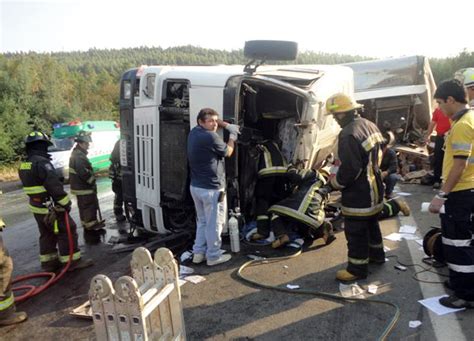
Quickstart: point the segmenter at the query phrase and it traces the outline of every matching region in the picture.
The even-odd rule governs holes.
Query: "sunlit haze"
[[[416,54],[437,57],[455,56],[464,49],[474,51],[474,39],[470,38],[470,25],[462,16],[472,11],[472,0],[455,0],[445,4],[408,0],[390,1],[363,0],[317,1],[300,0],[284,1],[265,0],[213,1],[209,0],[151,1],[140,0],[128,1],[73,0],[55,1],[16,1],[0,0],[0,52],[15,52],[24,51],[49,52],[87,50],[91,48],[104,49],[116,49],[142,46],[167,48],[172,46],[191,45],[209,48],[230,50],[242,48],[246,40],[259,39],[292,40],[298,42],[300,51],[308,51],[359,55],[374,57],[406,56]]]

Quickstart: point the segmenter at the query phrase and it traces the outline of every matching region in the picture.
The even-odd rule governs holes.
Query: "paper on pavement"
[[[206,280],[205,277],[198,275],[190,275],[192,276],[187,276],[183,278],[185,280],[190,282],[194,284],[197,284],[201,282]]]
[[[416,226],[406,225],[402,225],[401,227],[400,225],[399,233],[403,233],[414,234],[416,232],[417,228]]]
[[[434,312],[438,315],[444,315],[446,314],[455,312],[465,310],[465,308],[455,309],[449,308],[444,306],[439,303],[439,299],[442,297],[445,297],[449,295],[440,295],[442,296],[438,296],[429,298],[422,300],[417,301],[427,308]]]

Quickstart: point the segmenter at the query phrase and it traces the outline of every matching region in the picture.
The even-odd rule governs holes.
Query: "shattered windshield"
[[[47,151],[64,151],[72,149],[72,148],[74,144],[74,140],[73,136],[68,138],[63,138],[59,139],[53,138],[52,141],[54,145],[49,147]]]

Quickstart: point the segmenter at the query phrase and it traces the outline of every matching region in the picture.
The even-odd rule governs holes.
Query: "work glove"
[[[232,141],[237,141],[238,139],[238,135],[231,132],[229,135],[229,139],[234,140]]]
[[[328,199],[329,195],[332,191],[332,187],[328,184],[326,184],[318,189],[317,192],[326,200]]]
[[[55,209],[50,209],[47,215],[46,214],[43,220],[43,222],[49,227],[55,226],[54,225],[54,223],[57,219],[57,213]]]
[[[225,128],[230,134],[232,137],[232,134],[236,135],[236,136],[240,134],[240,127],[239,125],[231,124],[227,124],[227,126]],[[237,139],[237,138],[233,140],[236,141]]]

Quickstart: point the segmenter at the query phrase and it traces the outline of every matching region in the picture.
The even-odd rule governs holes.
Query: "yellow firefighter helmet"
[[[342,93],[337,93],[329,98],[326,103],[326,110],[328,115],[339,113],[343,113],[362,108],[364,106],[358,103],[351,97],[346,94]]]

